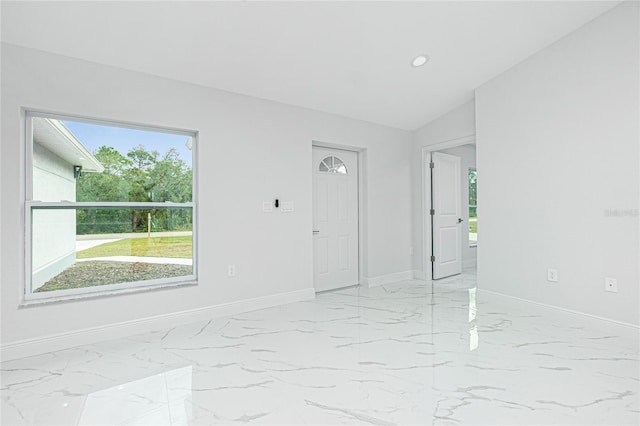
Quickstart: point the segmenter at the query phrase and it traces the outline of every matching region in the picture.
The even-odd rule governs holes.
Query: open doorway
[[[477,267],[478,221],[477,187],[478,183],[475,142],[472,137],[461,140],[447,142],[423,148],[423,156],[424,184],[423,188],[424,210],[424,250],[425,256],[424,276],[435,280],[466,272],[474,273]]]

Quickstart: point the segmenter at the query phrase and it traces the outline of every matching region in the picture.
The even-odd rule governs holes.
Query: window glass
[[[469,198],[468,202],[469,210],[469,242],[470,246],[476,246],[478,238],[477,231],[478,227],[477,206],[477,171],[474,169],[468,169],[468,176]]]
[[[194,227],[193,158],[195,134],[187,132],[172,132],[161,129],[137,128],[118,123],[88,122],[67,117],[30,113],[26,117],[30,132],[31,196],[27,195],[30,281],[25,288],[25,300],[58,297],[188,281],[195,282],[193,231]]]
[[[337,157],[333,156],[330,156],[323,159],[319,167],[319,172],[325,172],[343,174],[347,174],[347,169],[343,161]]]

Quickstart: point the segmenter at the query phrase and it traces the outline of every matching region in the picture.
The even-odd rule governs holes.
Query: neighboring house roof
[[[34,142],[44,147],[66,161],[73,165],[81,165],[84,172],[96,172],[100,173],[104,171],[104,167],[70,131],[61,121],[55,119],[39,117],[33,120],[33,138]]]

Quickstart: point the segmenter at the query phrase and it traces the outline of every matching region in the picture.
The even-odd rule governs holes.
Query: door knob
[[[458,218],[458,223],[464,222],[463,221],[463,219],[462,218]]]

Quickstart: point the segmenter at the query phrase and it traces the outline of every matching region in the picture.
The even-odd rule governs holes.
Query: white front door
[[[313,226],[314,258],[314,286],[316,291],[330,290],[359,284],[358,263],[358,164],[356,152],[317,147],[313,147]]]
[[[433,280],[461,273],[462,267],[462,257],[461,234],[463,227],[461,209],[461,162],[460,157],[434,152],[431,160],[433,165],[431,169],[432,177],[432,233],[433,255],[432,259],[433,265]]]

